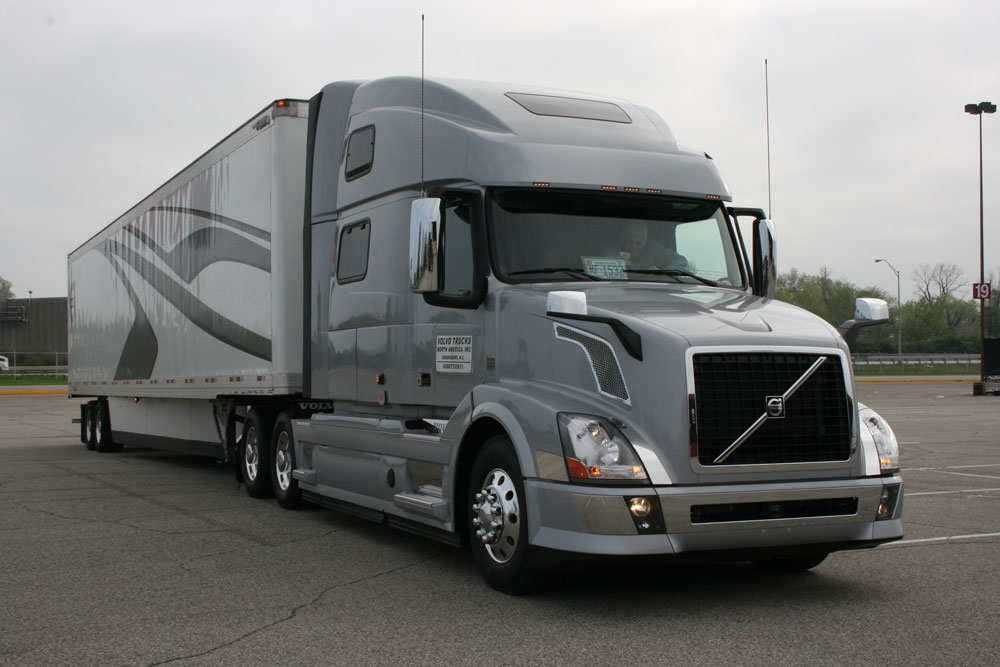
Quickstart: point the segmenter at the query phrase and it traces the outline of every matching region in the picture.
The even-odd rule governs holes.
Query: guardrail
[[[978,365],[980,361],[980,354],[905,354],[901,355],[891,354],[852,354],[852,361],[855,366],[875,365],[879,366],[886,365]]]
[[[68,374],[68,366],[13,366],[7,371],[0,371],[0,376],[5,377],[31,376],[42,375],[53,375],[55,376]]]
[[[0,356],[5,358],[7,369],[0,365],[0,375],[7,376],[34,375],[65,375],[68,371],[68,352],[5,350],[0,350]]]

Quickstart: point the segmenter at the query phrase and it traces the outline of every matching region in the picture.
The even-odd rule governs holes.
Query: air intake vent
[[[629,403],[629,394],[614,351],[607,341],[601,338],[574,328],[563,325],[555,324],[555,331],[556,337],[579,345],[587,355],[601,393]]]

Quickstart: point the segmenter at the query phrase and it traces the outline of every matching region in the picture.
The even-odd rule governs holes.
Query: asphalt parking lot
[[[873,550],[834,554],[813,571],[800,574],[767,574],[748,565],[609,565],[567,574],[554,589],[529,597],[509,597],[486,588],[463,551],[327,510],[284,511],[273,502],[250,499],[225,464],[139,448],[109,455],[87,451],[79,441],[77,403],[58,395],[0,395],[0,665],[454,664],[695,665],[742,664],[997,665],[1000,650],[1000,397],[973,397],[968,382],[862,383],[858,385],[859,397],[889,420],[902,444],[905,484],[905,540]]]

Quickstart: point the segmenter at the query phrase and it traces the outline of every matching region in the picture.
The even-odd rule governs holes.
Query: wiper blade
[[[633,273],[657,275],[664,275],[674,277],[682,276],[692,278],[699,281],[704,284],[711,286],[718,286],[717,282],[702,277],[687,271],[679,269],[624,269],[629,273]]]
[[[589,273],[579,268],[567,267],[547,267],[509,272],[507,275],[511,276],[529,274],[560,273],[565,273],[575,277],[598,281],[605,280],[604,278]]]

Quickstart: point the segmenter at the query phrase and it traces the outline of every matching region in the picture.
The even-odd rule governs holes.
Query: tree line
[[[866,328],[860,335],[852,351],[860,353],[895,353],[901,317],[902,353],[978,353],[980,349],[979,303],[971,298],[971,284],[957,265],[951,262],[939,262],[934,264],[922,264],[912,272],[911,279],[916,297],[896,308],[896,295],[874,286],[859,286],[844,280],[834,278],[830,269],[822,267],[817,274],[806,274],[795,268],[779,276],[777,298],[805,309],[821,317],[835,326],[853,317],[855,299],[859,297],[874,297],[886,300],[890,306],[890,321],[889,325]],[[987,279],[992,285],[991,297],[985,305],[986,337],[1000,337],[1000,279],[991,274]]]
[[[12,283],[0,276],[0,301],[6,300],[11,298],[15,298],[15,295],[12,290]]]

